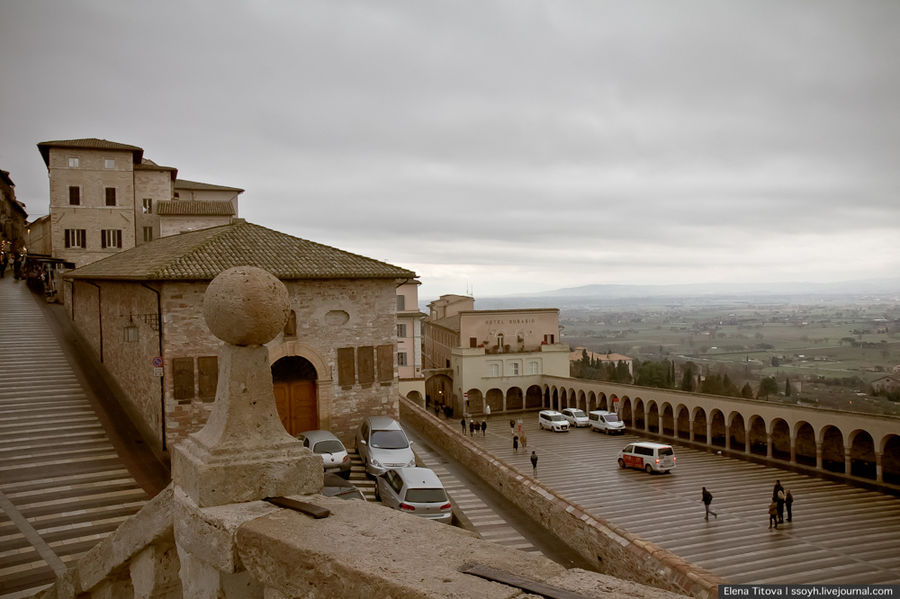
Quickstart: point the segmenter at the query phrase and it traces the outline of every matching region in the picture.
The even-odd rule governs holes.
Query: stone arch
[[[850,433],[850,475],[871,479],[876,479],[876,464],[874,440],[866,430],[858,429]]]
[[[284,428],[292,436],[304,431],[318,429],[323,410],[318,399],[318,374],[312,362],[301,356],[292,355],[280,358],[273,363],[270,368],[272,376],[273,388],[277,412]]]
[[[550,409],[555,410],[559,410],[560,408],[559,394],[558,390],[554,387],[552,391],[551,401],[550,405]]]
[[[520,387],[511,387],[507,390],[506,397],[506,410],[520,410],[524,409],[524,400],[522,391]]]
[[[488,390],[485,396],[487,405],[491,407],[491,414],[505,412],[505,406],[503,392],[497,388],[493,388]]]
[[[536,385],[532,385],[527,388],[525,398],[525,409],[540,409],[542,406],[542,402],[543,396],[540,387]]]
[[[710,445],[724,448],[726,445],[726,441],[727,429],[725,423],[725,418],[723,412],[719,409],[713,409],[710,418]]]
[[[425,386],[426,394],[432,401],[440,406],[445,406],[447,410],[453,412],[448,416],[461,416],[463,405],[456,405],[453,394],[452,379],[445,374],[435,374],[425,379]],[[463,398],[457,398],[461,401]]]
[[[551,403],[550,395],[551,393],[551,389],[549,385],[545,385],[543,390],[542,407],[546,408],[550,407]]]
[[[640,430],[645,430],[646,426],[645,415],[645,408],[643,400],[637,397],[634,401],[634,427]]]
[[[468,408],[470,413],[475,413],[484,412],[486,404],[485,399],[480,389],[476,388],[472,388],[466,391],[466,397],[468,401]],[[493,411],[493,407],[491,407],[492,413]]]
[[[598,396],[596,408],[598,410],[612,411],[609,409],[610,401],[607,397],[606,394],[601,392]]]
[[[597,400],[596,395],[593,390],[588,393],[588,407],[587,411],[593,411],[597,409]]]
[[[683,404],[679,404],[676,410],[677,411],[676,428],[676,436],[681,439],[690,439],[690,417],[688,408]]]
[[[775,418],[771,424],[772,458],[785,461],[790,461],[791,447],[790,428],[785,420],[781,418]]]
[[[620,402],[621,407],[620,408],[621,412],[619,416],[628,427],[634,427],[634,417],[632,405],[631,400],[626,398]],[[606,401],[605,395],[602,402]]]
[[[808,422],[800,421],[795,424],[795,439],[794,443],[795,451],[795,461],[799,464],[816,467],[816,452],[815,433],[813,428]]]
[[[322,383],[331,381],[331,370],[322,356],[310,345],[295,340],[293,341],[286,341],[280,344],[268,347],[269,362],[270,366],[279,360],[286,357],[295,356],[301,357],[309,361],[315,370],[318,376],[317,380]]]
[[[670,403],[664,403],[662,413],[662,434],[667,436],[674,437],[675,435],[675,426],[673,409]]]
[[[840,430],[836,427],[832,425],[826,425],[822,430],[822,469],[832,472],[845,473],[844,447],[843,436]]]
[[[657,403],[650,399],[647,404],[647,430],[652,433],[657,434],[659,433],[659,409]]]
[[[889,434],[885,436],[882,442],[882,476],[883,482],[891,484],[900,485],[900,435]]]
[[[733,451],[746,451],[746,430],[743,415],[736,411],[731,413],[730,418],[730,422],[728,428],[728,434],[730,437],[730,446]]]
[[[422,396],[419,391],[414,389],[407,393],[406,397],[418,405],[422,405]]]
[[[705,410],[699,406],[694,409],[693,428],[693,441],[700,443],[708,443],[707,434],[707,416]]]
[[[749,445],[749,453],[757,455],[766,456],[768,446],[766,426],[764,421],[759,415],[754,415],[750,417],[750,423],[748,439]]]
[[[578,402],[577,407],[581,409],[586,412],[588,411],[587,404],[587,398],[583,389],[578,392]]]

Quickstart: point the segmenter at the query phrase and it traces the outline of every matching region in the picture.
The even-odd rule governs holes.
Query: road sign
[[[152,360],[152,366],[155,368],[161,368],[163,365],[163,361],[161,357],[162,356],[155,356]]]
[[[157,377],[162,377],[163,375],[163,368],[161,367],[154,367],[153,370],[154,370],[153,374]]]

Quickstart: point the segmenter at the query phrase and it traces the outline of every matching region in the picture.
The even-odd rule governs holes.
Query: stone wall
[[[156,293],[136,281],[78,281],[66,286],[72,302],[67,311],[76,328],[126,394],[121,401],[147,442],[163,457],[163,428],[165,432],[165,451],[205,423],[215,396],[200,396],[198,357],[216,357],[221,343],[209,331],[202,314],[202,302],[207,282],[165,282],[151,285],[160,290],[163,319],[161,326],[163,345],[161,353],[155,324],[157,313]],[[396,336],[396,297],[394,280],[361,279],[353,280],[301,281],[286,282],[297,323],[296,336],[285,337],[283,333],[267,344],[273,364],[280,357],[299,355],[309,360],[317,370],[319,427],[333,431],[346,444],[352,444],[355,429],[366,415],[398,416],[396,364],[392,381],[339,386],[336,375],[336,348],[375,346],[394,343]],[[195,392],[191,398],[175,399],[173,361],[179,358],[193,359]],[[164,413],[159,377],[154,374],[153,357],[163,356]],[[126,341],[124,329],[131,324],[138,328],[138,341]]]
[[[401,415],[432,442],[475,473],[505,497],[522,509],[547,530],[553,531],[559,540],[597,565],[598,570],[604,573],[679,593],[685,593],[698,597],[717,597],[717,586],[724,581],[658,546],[591,514],[560,496],[534,479],[523,475],[510,466],[473,444],[461,443],[456,429],[402,398],[400,404]]]

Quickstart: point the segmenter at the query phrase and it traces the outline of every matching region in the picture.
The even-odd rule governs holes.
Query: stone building
[[[589,351],[583,346],[578,346],[569,354],[569,362],[577,362],[582,360],[585,355],[592,362],[597,362],[605,364],[610,364],[615,366],[621,363],[626,365],[631,376],[634,376],[633,367],[633,358],[628,356],[612,352],[600,353]]]
[[[16,199],[15,186],[8,171],[0,170],[0,248],[3,252],[20,251],[25,244],[25,225],[27,214],[22,203]]]
[[[237,197],[244,190],[177,179],[177,168],[162,166],[144,157],[141,147],[95,138],[43,141],[37,145],[49,173],[50,195],[49,222],[40,224],[34,235],[50,240],[45,245],[52,256],[81,266],[151,241],[167,234],[224,224],[232,217],[238,216]],[[165,227],[158,207],[160,203],[178,201],[183,197],[192,202],[190,211],[167,215]]]
[[[426,315],[418,309],[418,288],[421,283],[417,280],[403,283],[397,290],[397,358],[400,394],[420,403],[425,399],[425,389],[421,346],[422,338],[422,322]]]
[[[430,313],[423,324],[423,362],[429,371],[426,378],[426,390],[430,400],[452,406],[455,412],[481,413],[489,404],[493,413],[541,406],[540,391],[533,391],[530,405],[523,390],[537,386],[542,375],[569,377],[568,347],[559,343],[559,310],[554,308],[491,310],[474,310],[474,299],[467,296],[449,295],[429,303]]]
[[[267,344],[280,416],[289,433],[318,428],[329,429],[349,443],[355,428],[366,414],[397,415],[398,379],[396,366],[398,286],[415,279],[411,271],[238,220],[232,224],[161,238],[66,273],[66,308],[74,324],[123,391],[126,407],[149,443],[162,454],[177,441],[204,425],[215,395],[218,369],[216,354],[219,343],[205,325],[200,302],[209,283],[221,270],[240,265],[258,266],[284,282],[290,294],[291,314],[283,331]]]

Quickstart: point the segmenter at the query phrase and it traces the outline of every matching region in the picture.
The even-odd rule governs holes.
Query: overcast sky
[[[48,173],[35,146],[39,141],[94,137],[140,146],[155,163],[177,167],[181,178],[244,188],[239,213],[251,222],[413,269],[422,278],[421,297],[471,291],[482,297],[597,283],[823,282],[898,276],[900,266],[900,1],[576,1],[486,0],[173,2],[0,0],[0,168],[9,171],[32,219],[48,213]]]

